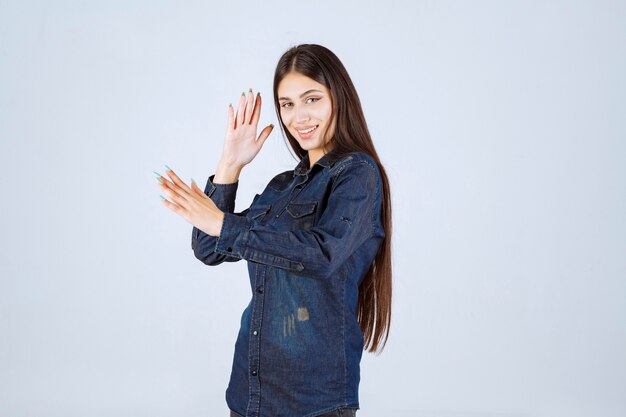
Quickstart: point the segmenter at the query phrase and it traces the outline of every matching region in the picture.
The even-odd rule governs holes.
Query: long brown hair
[[[301,160],[307,153],[284,125],[281,117],[278,96],[278,85],[289,72],[296,72],[306,76],[327,87],[330,91],[333,105],[331,119],[336,118],[334,137],[330,138],[340,155],[354,151],[360,151],[368,154],[376,161],[382,178],[382,213],[385,235],[376,256],[359,288],[357,311],[357,318],[364,337],[364,348],[370,352],[381,351],[388,340],[391,318],[392,284],[391,239],[392,232],[390,187],[386,172],[381,163],[370,136],[357,92],[345,68],[337,56],[327,48],[316,44],[301,44],[290,48],[279,59],[275,72],[273,85],[274,99],[278,119],[281,123],[281,127],[297,157]]]

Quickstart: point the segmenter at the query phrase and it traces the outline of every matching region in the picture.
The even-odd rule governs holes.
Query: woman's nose
[[[297,107],[296,110],[296,122],[300,124],[309,119],[308,113],[306,110],[301,107]]]

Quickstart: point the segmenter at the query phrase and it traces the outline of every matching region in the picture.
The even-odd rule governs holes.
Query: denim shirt
[[[372,263],[385,234],[380,211],[382,185],[377,164],[367,153],[353,152],[341,156],[331,149],[310,168],[308,154],[304,156],[294,169],[275,175],[261,194],[255,195],[249,208],[237,213],[234,209],[238,181],[230,184],[214,184],[210,175],[204,191],[225,214],[219,238],[211,236],[194,227],[192,233],[192,247],[195,257],[208,266],[246,259],[252,294],[250,302],[241,315],[241,326],[236,340],[230,380],[225,395],[228,408],[246,417],[315,416],[340,407],[359,408],[358,389],[360,378],[360,362],[364,346],[364,339],[357,320],[358,287]]]

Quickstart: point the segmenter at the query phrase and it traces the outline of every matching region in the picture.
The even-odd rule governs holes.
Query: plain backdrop
[[[264,96],[260,127],[278,123],[272,101],[272,77],[277,60],[286,49],[300,43],[319,43],[333,50],[344,63],[357,88],[376,148],[390,177],[392,190],[394,292],[391,335],[382,355],[363,353],[359,416],[476,417],[621,417],[626,415],[626,9],[625,1],[350,1],[280,2],[0,0],[0,160],[2,172],[0,231],[0,417],[115,416],[192,417],[229,415],[224,399],[240,317],[252,294],[244,261],[209,268],[195,258],[191,249],[191,225],[163,205],[153,172],[170,165],[188,184],[192,177],[203,187],[221,154],[229,101],[234,103],[250,87]],[[277,127],[256,159],[241,172],[236,211],[245,209],[273,176],[298,164]]]

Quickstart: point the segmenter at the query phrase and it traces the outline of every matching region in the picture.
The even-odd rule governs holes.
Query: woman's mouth
[[[299,135],[302,139],[306,139],[311,137],[318,127],[320,125],[316,125],[315,127],[309,129],[303,130],[298,130],[296,129]]]

